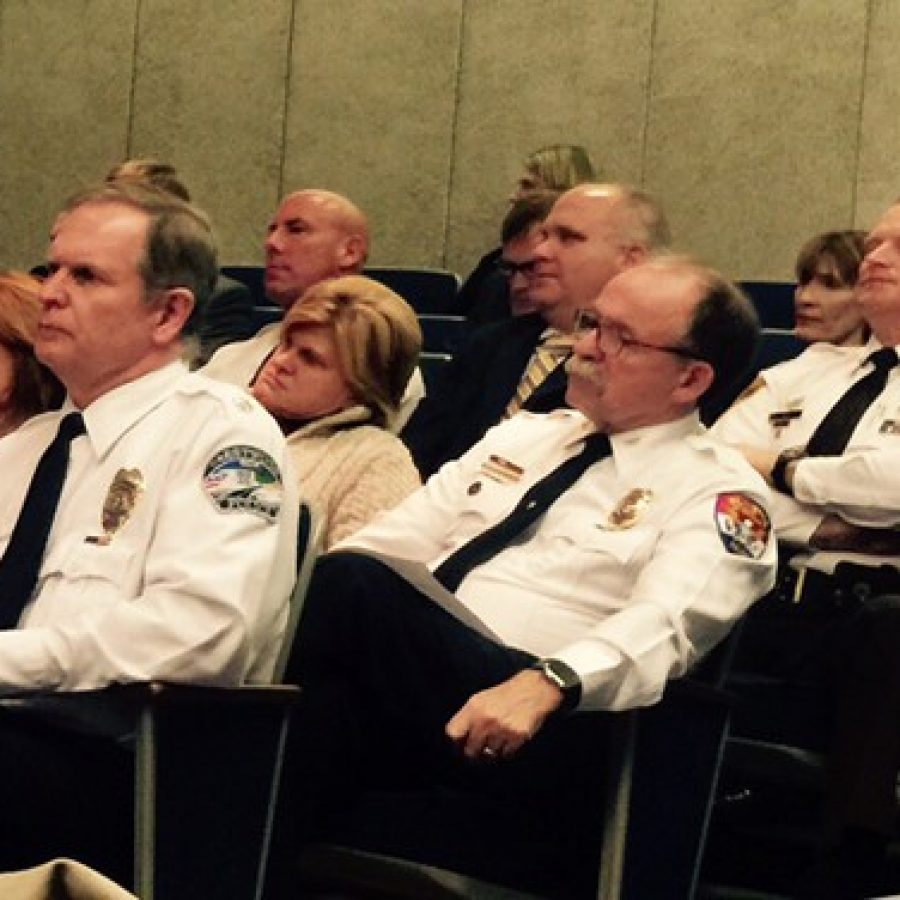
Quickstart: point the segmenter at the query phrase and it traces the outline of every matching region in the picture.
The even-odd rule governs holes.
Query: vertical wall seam
[[[291,0],[288,28],[288,34],[284,75],[284,85],[281,136],[281,143],[276,197],[273,199],[272,208],[276,206],[285,191],[284,179],[287,144],[288,118],[293,72],[293,47],[295,23],[297,19],[297,5],[300,0]]]
[[[132,146],[134,122],[136,86],[138,66],[139,40],[140,27],[143,5],[143,0],[136,0],[133,33],[130,82],[127,105],[124,156],[125,160],[131,158],[133,150]]]
[[[639,183],[644,188],[647,171],[647,159],[649,142],[648,138],[650,127],[651,103],[653,79],[653,64],[655,57],[655,42],[657,31],[658,7],[658,0],[653,0],[650,28],[646,86],[644,101],[645,105],[640,141],[641,145],[641,153]]]
[[[864,36],[862,63],[858,100],[858,107],[855,152],[853,167],[854,176],[851,183],[850,210],[849,221],[857,226],[857,207],[859,188],[861,151],[864,111],[866,95],[866,84],[868,75],[869,47],[872,24],[873,6],[874,0],[867,0],[864,27]]]
[[[450,208],[454,179],[457,144],[459,110],[461,99],[461,84],[463,64],[463,45],[466,15],[466,0],[460,0],[460,11],[458,29],[456,57],[456,68],[454,84],[454,97],[451,118],[450,149],[448,157],[448,163],[441,235],[441,251],[440,260],[442,268],[447,268],[450,212]]]

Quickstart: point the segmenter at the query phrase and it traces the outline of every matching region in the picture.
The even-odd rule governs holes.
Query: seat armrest
[[[0,709],[40,718],[58,727],[115,738],[124,738],[132,733],[140,715],[149,710],[191,707],[230,706],[236,707],[293,706],[299,701],[300,689],[292,685],[246,685],[234,687],[195,685],[157,681],[148,681],[114,685],[96,690],[72,692],[41,692],[0,699]]]

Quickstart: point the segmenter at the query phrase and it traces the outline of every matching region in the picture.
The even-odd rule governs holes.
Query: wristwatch
[[[771,470],[770,477],[772,483],[776,490],[789,496],[793,496],[793,491],[791,486],[787,483],[786,476],[787,465],[805,457],[805,447],[801,446],[796,447],[788,448],[781,452]]]
[[[537,660],[530,668],[540,672],[561,691],[563,698],[562,703],[555,712],[564,713],[576,708],[581,698],[582,684],[578,675],[571,667],[559,660],[550,658]]]

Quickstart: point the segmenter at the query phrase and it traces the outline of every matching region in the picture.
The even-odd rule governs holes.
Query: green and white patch
[[[272,457],[258,448],[247,445],[234,445],[225,448],[214,455],[206,465],[202,479],[203,490],[218,509],[224,512],[249,512],[260,516],[270,522],[277,521],[283,498],[283,483],[278,465]]]

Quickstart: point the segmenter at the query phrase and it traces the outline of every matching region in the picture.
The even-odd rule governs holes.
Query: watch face
[[[542,660],[540,666],[546,677],[564,691],[572,690],[580,685],[580,681],[572,670],[564,664],[556,660]]]
[[[558,687],[563,696],[563,701],[557,712],[566,713],[576,708],[581,698],[582,686],[577,673],[566,664],[558,660],[550,659],[544,659],[535,663],[532,668],[541,671],[548,680]]]
[[[559,688],[565,692],[567,685],[566,681],[556,669],[550,661],[544,661],[541,666],[541,670],[545,676]]]

